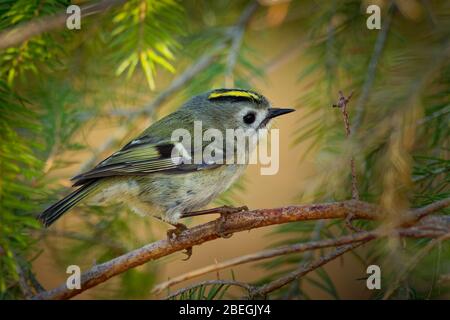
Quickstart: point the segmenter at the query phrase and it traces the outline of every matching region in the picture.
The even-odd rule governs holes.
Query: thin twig
[[[447,207],[450,206],[450,198],[447,198],[440,200],[428,205],[424,207],[415,209],[410,217],[412,220],[409,222],[414,222],[420,220],[426,216],[430,214],[430,212],[435,212],[442,209]]]
[[[353,90],[348,97],[345,97],[341,90],[339,92],[339,98],[337,104],[334,104],[333,107],[337,107],[341,110],[343,117],[346,134],[347,139],[349,139],[352,132],[351,130],[348,111],[347,110],[347,106],[350,100],[353,95]],[[356,174],[355,163],[353,155],[352,154],[350,161],[351,172],[352,194],[352,199],[359,200],[359,194],[357,186],[357,178]]]
[[[137,117],[142,115],[153,116],[156,110],[177,93],[196,76],[215,62],[226,47],[228,42],[239,32],[243,32],[243,31],[258,5],[257,3],[253,2],[244,11],[239,18],[235,26],[231,27],[233,31],[229,33],[211,50],[203,55],[193,64],[171,82],[169,86],[162,91],[148,104],[137,111],[129,113],[127,117],[127,124],[132,124]],[[102,144],[100,148],[86,161],[81,165],[79,173],[81,173],[95,164],[99,155],[113,147],[128,131],[121,128],[116,134]]]
[[[18,282],[23,295],[26,299],[28,299],[32,298],[34,294],[35,294],[30,286],[29,287],[27,276],[26,278],[25,272],[22,267],[20,262],[16,255],[14,253],[14,258],[16,261],[16,272],[18,276]]]
[[[341,246],[331,253],[324,256],[317,260],[283,276],[264,285],[257,289],[252,292],[251,298],[256,297],[266,297],[270,293],[280,288],[305,275],[311,271],[316,269],[333,260],[347,252],[356,248],[367,242],[368,240],[347,245]]]

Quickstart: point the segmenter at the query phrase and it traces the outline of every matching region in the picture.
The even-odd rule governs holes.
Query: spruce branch
[[[156,286],[151,292],[155,294],[161,293],[164,290],[180,283],[206,274],[219,271],[228,268],[244,264],[263,260],[288,254],[306,252],[310,255],[304,257],[302,265],[311,261],[313,250],[355,243],[363,241],[368,241],[377,238],[385,237],[390,235],[403,237],[422,238],[437,238],[447,233],[443,230],[427,230],[423,228],[400,228],[394,231],[388,233],[384,230],[366,231],[355,233],[337,238],[330,239],[314,240],[290,245],[282,246],[275,248],[261,251],[227,260],[223,262],[215,263],[186,273],[171,279]]]
[[[372,204],[354,200],[320,204],[300,205],[269,209],[258,209],[249,211],[239,212],[228,216],[224,219],[220,218],[210,222],[196,226],[180,233],[177,238],[160,240],[129,252],[111,260],[95,266],[81,275],[81,288],[70,290],[64,284],[54,289],[36,295],[33,299],[67,299],[73,297],[86,290],[106,281],[111,278],[128,270],[143,264],[151,260],[155,260],[173,253],[220,238],[222,234],[230,234],[267,226],[298,221],[325,219],[344,219],[350,214],[356,219],[377,220],[383,217],[382,210]],[[421,212],[431,214],[443,207],[431,205],[421,208]],[[405,219],[409,221],[416,218],[416,213],[412,209]],[[450,204],[450,200],[444,203]],[[442,227],[448,228],[448,225]]]

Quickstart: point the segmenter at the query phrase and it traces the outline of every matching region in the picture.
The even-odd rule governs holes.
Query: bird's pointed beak
[[[295,109],[287,108],[269,108],[267,118],[270,119],[286,114],[290,113],[295,111]]]

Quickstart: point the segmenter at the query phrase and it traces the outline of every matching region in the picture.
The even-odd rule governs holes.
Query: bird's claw
[[[185,249],[182,253],[186,255],[186,258],[182,259],[182,261],[186,261],[189,260],[192,255],[193,249],[192,247],[189,247]]]
[[[171,224],[176,228],[172,229],[169,229],[167,232],[167,236],[168,240],[174,240],[184,231],[188,229],[184,224],[180,223],[175,223],[177,224]]]
[[[169,229],[167,232],[167,236],[169,241],[172,241],[179,237],[181,233],[188,229],[184,224],[180,223],[175,223],[177,224],[171,224],[176,228],[172,229]],[[181,260],[185,261],[189,260],[192,255],[193,250],[192,247],[188,247],[183,252],[187,257]]]

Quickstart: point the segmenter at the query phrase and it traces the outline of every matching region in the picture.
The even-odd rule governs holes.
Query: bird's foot
[[[167,237],[169,241],[173,241],[177,239],[180,235],[180,234],[188,229],[185,224],[179,223],[169,223],[176,228],[172,229],[167,230]],[[182,252],[188,256],[184,259],[181,260],[185,261],[188,260],[191,256],[193,251],[192,247],[188,247]]]
[[[187,230],[188,229],[185,224],[179,223],[169,223],[175,228],[173,229],[169,229],[167,232],[168,241],[169,240],[174,240],[181,235],[182,232]]]

